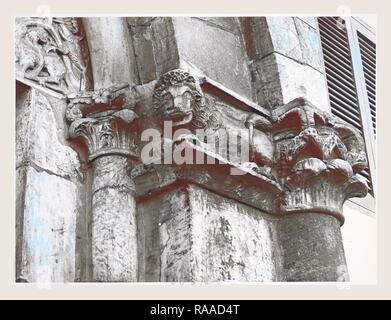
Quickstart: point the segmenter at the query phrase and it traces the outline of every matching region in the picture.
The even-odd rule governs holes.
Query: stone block
[[[80,164],[77,152],[60,141],[60,135],[64,134],[57,124],[52,107],[47,98],[36,89],[32,89],[25,101],[17,106],[16,127],[16,168],[30,163],[52,173],[68,179],[77,179],[79,176],[79,168]]]
[[[238,18],[236,17],[193,17],[193,19],[197,19],[205,21],[212,26],[221,28],[225,30],[239,35],[240,31],[238,23]]]
[[[276,52],[293,59],[300,61],[302,60],[302,54],[300,42],[298,34],[295,25],[293,17],[267,17],[267,28],[266,32],[269,32],[272,42],[273,50],[270,49],[264,53]]]
[[[138,205],[138,223],[140,235],[139,242],[139,259],[140,281],[166,281],[170,282],[183,281],[209,282],[222,281],[273,281],[277,275],[277,271],[279,260],[275,256],[273,241],[274,237],[272,221],[274,218],[263,214],[257,210],[198,187],[190,186],[177,189],[157,196],[155,195]]]
[[[317,29],[317,17],[311,16],[296,16],[295,18],[296,20],[300,20],[306,23],[310,26],[315,29]]]
[[[320,72],[324,73],[323,55],[322,50],[320,38],[319,31],[310,26],[306,23],[299,19],[295,19],[294,21],[297,31],[301,49],[302,55],[302,62],[311,66]]]
[[[140,84],[146,83],[152,81],[156,78],[156,68],[155,64],[153,44],[152,33],[149,25],[143,25],[141,26],[134,26],[130,27],[134,50],[135,58],[137,61],[137,65],[139,81]]]
[[[19,198],[19,207],[23,206],[23,210],[18,217],[19,225],[23,231],[16,234],[22,234],[23,239],[17,239],[17,243],[22,243],[20,272],[17,276],[18,281],[35,282],[73,282],[75,278],[75,235],[77,207],[76,187],[74,183],[60,177],[44,172],[40,172],[30,166],[26,171],[24,198]]]
[[[330,113],[330,107],[328,101],[328,94],[325,76],[320,72],[307,65],[303,65],[284,56],[276,54],[276,61],[278,69],[278,77],[280,84],[283,97],[283,104],[287,103],[298,97],[304,97],[319,108]]]
[[[279,105],[283,105],[283,97],[280,78],[279,77],[279,71],[277,63],[277,54],[271,54],[261,59],[256,60],[251,63],[251,70],[252,76],[256,85],[254,87],[256,91],[257,103],[263,107],[270,110]]]
[[[220,28],[211,26],[209,23],[192,18],[175,17],[173,19],[179,54],[180,58],[199,69],[206,75],[212,79],[221,83],[229,89],[233,90],[247,98],[252,99],[252,93],[248,65],[248,60],[241,37],[235,35]],[[195,45],[201,43],[203,45]]]
[[[172,69],[178,68],[180,64],[176,37],[174,28],[172,18],[166,17],[158,17],[152,21],[151,25],[154,55],[155,60],[157,77]]]
[[[266,282],[273,281],[276,276],[276,261],[273,240],[273,218],[262,214],[260,211],[197,187],[190,187],[190,210],[192,214],[192,236],[195,277],[197,281],[231,281]]]
[[[91,63],[94,82],[94,88],[97,89],[109,86],[115,83],[136,83],[135,62],[132,44],[129,40],[128,32],[125,20],[120,17],[96,17],[92,18],[84,19],[84,25],[86,32],[91,55]]]

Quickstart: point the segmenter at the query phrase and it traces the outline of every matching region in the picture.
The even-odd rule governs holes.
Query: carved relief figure
[[[81,38],[75,34],[79,32],[75,18],[19,18],[23,21],[17,24],[16,37],[16,49],[15,51],[17,80],[22,81],[32,81],[28,84],[35,84],[56,92],[65,94],[83,89],[86,81],[85,75],[86,71],[80,52],[79,43]]]
[[[175,69],[163,75],[156,84],[153,96],[154,108],[159,112],[162,119],[166,121],[171,120],[173,123],[173,127],[186,126],[196,129],[218,129],[218,120],[210,106],[207,106],[205,97],[198,83],[194,77],[187,72],[179,69]]]

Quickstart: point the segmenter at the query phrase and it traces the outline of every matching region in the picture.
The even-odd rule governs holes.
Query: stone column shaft
[[[281,259],[282,263],[279,281],[348,281],[349,280],[340,228],[340,221],[336,218],[327,214],[312,213],[297,214],[282,218],[276,225],[282,255]]]
[[[136,206],[134,196],[134,184],[130,176],[130,157],[137,157],[137,148],[134,143],[134,133],[132,129],[133,122],[137,116],[126,103],[122,90],[129,87],[125,84],[99,90],[95,92],[83,92],[73,98],[69,104],[66,114],[69,125],[70,138],[74,140],[75,145],[84,149],[81,154],[86,155],[85,161],[91,164],[92,170],[91,204],[92,230],[91,246],[92,264],[92,280],[104,282],[126,282],[137,281],[137,256],[136,225],[135,220]],[[97,108],[101,112],[90,114],[88,113],[91,107]]]
[[[136,206],[133,194],[134,192],[134,186],[128,174],[129,159],[121,155],[108,155],[96,158],[93,162],[92,213],[92,245],[93,281],[115,282],[128,282],[137,280],[137,247],[135,214],[136,210]]]

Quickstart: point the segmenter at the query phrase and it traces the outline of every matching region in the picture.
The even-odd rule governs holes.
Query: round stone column
[[[257,128],[271,133],[274,141],[274,171],[283,190],[277,201],[279,210],[275,213],[279,218],[276,225],[277,244],[280,251],[281,281],[349,281],[340,227],[344,223],[343,206],[346,200],[353,197],[364,197],[367,193],[367,184],[358,173],[367,167],[364,143],[360,133],[350,125],[317,108],[301,97],[283,106],[275,108],[272,112],[272,124],[264,121],[258,121]]]
[[[123,91],[128,85],[118,85],[95,91],[82,92],[72,98],[68,106],[66,114],[69,124],[69,135],[85,160],[92,167],[91,188],[90,196],[91,200],[91,247],[92,281],[111,282],[126,282],[137,281],[137,250],[136,205],[134,197],[134,184],[130,176],[130,171],[133,160],[138,157],[138,149],[135,142],[136,131],[133,130],[137,116],[129,107]]]
[[[349,279],[340,227],[340,221],[333,216],[324,214],[307,212],[302,214],[296,214],[282,218],[277,224],[276,229],[278,233],[280,248],[281,246],[282,270],[279,281],[348,281]]]
[[[137,255],[136,220],[135,216],[136,212],[136,205],[134,197],[134,186],[133,182],[129,176],[129,159],[121,155],[105,155],[94,159],[92,163],[93,168],[92,201],[92,271],[93,281],[114,282],[124,282],[137,281]]]

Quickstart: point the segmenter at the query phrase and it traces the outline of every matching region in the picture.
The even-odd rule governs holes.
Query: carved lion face
[[[166,89],[162,97],[160,108],[161,108],[161,114],[164,120],[170,120],[173,122],[173,126],[176,126],[188,124],[192,122],[194,114],[193,113],[193,108],[194,98],[190,88],[184,85],[182,86],[173,85]]]
[[[185,71],[178,69],[167,72],[167,73],[161,76],[161,77],[156,85],[153,97],[155,109],[159,111],[161,117],[166,121],[172,120],[173,126],[177,126],[189,124],[196,128],[204,128],[210,125],[214,120],[213,116],[206,106],[205,98],[201,89],[195,78]]]

